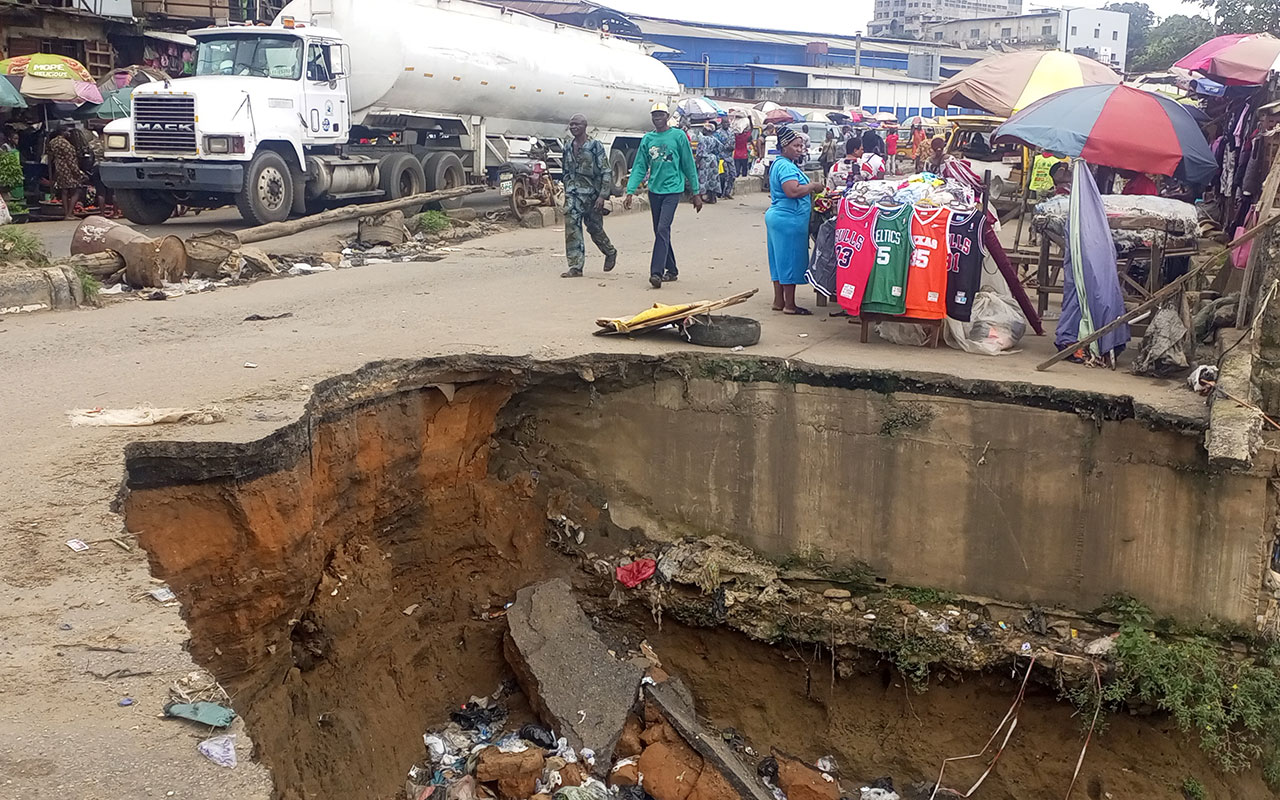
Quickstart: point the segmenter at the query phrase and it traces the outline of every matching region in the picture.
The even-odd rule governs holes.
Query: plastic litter
[[[79,538],[67,540],[66,545],[75,552],[82,552],[89,549],[89,545]]]
[[[1187,379],[1188,388],[1204,396],[1210,393],[1218,378],[1218,368],[1214,365],[1208,364],[1195,367]]]
[[[608,788],[599,780],[589,777],[581,786],[565,786],[556,790],[553,795],[553,800],[607,800],[610,796]]]
[[[900,796],[895,791],[880,788],[864,787],[861,790],[860,800],[900,800]]]
[[[616,567],[616,576],[618,581],[628,588],[633,588],[654,575],[657,567],[657,562],[651,558],[641,558],[626,564]]]
[[[458,710],[451,713],[450,718],[464,730],[478,730],[484,727],[500,724],[507,718],[507,710],[500,704],[495,703],[489,698],[473,698]]]
[[[223,767],[234,768],[237,763],[235,748],[235,734],[224,734],[207,739],[197,744],[197,749],[211,761]]]
[[[194,703],[169,703],[164,708],[164,714],[169,717],[174,717],[186,719],[214,727],[228,727],[236,717],[236,711],[216,703],[199,701]]]
[[[519,734],[520,738],[525,740],[545,750],[552,750],[556,748],[557,742],[556,738],[550,730],[540,725],[532,724],[527,724],[520,729]]]
[[[176,596],[168,586],[161,586],[149,590],[148,594],[157,601],[163,603],[175,600]]]
[[[775,784],[778,778],[779,766],[776,758],[772,756],[768,756],[760,761],[757,766],[757,775],[769,785]]]
[[[825,755],[817,760],[815,765],[820,772],[836,774],[839,774],[839,766],[834,756],[830,755]]]
[[[128,707],[134,705],[134,701],[132,698],[126,697],[119,700],[118,705],[122,707]]]

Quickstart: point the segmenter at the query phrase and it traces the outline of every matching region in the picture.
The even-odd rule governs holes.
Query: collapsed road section
[[[1057,389],[688,354],[658,358],[597,356],[562,363],[472,356],[377,364],[319,385],[302,419],[255,443],[135,443],[128,447],[124,518],[184,606],[194,658],[228,686],[283,797],[391,797],[401,793],[520,800],[569,785],[606,792],[617,763],[636,757],[637,783],[656,800],[701,800],[775,790],[791,800],[830,800],[868,790],[929,798],[939,786],[967,790],[1000,753],[978,796],[1013,799],[1078,791],[1084,796],[1169,796],[1186,779],[1230,796],[1260,796],[1280,701],[1261,688],[1276,684],[1261,633],[1276,621],[1269,589],[1274,467],[1265,448],[1246,471],[1210,468],[1201,444],[1202,424],[1119,398]],[[654,685],[678,676],[683,705],[654,733]],[[1169,674],[1199,673],[1196,697],[1178,693]]]

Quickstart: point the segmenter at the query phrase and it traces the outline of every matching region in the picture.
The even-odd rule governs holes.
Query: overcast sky
[[[793,11],[787,11],[786,4],[772,0],[701,0],[695,3],[688,0],[609,0],[604,4],[625,12],[682,20],[801,31],[817,31],[835,34],[851,34],[863,31],[872,14],[873,0],[810,0],[792,5]],[[1177,0],[1146,0],[1158,18],[1173,14],[1193,14],[1209,16],[1208,12],[1197,3],[1181,2]],[[1070,7],[1101,7],[1106,0],[1070,3]],[[1025,11],[1054,5],[1024,2]]]

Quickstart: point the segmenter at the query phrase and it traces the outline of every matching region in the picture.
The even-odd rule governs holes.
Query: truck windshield
[[[223,37],[201,37],[199,41],[195,74],[200,76],[221,75],[253,76],[295,80],[301,76],[302,60],[302,40],[292,36],[257,36],[235,35]]]

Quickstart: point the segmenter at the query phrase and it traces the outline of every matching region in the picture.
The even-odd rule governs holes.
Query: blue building
[[[902,117],[961,113],[962,109],[936,109],[929,100],[929,92],[940,80],[981,59],[986,54],[944,43],[785,31],[681,21],[623,13],[586,0],[496,0],[509,7],[576,26],[609,31],[611,35],[640,39],[653,47],[653,55],[667,64],[687,92],[740,101],[775,100],[786,105],[808,107],[860,107],[872,112],[887,111]]]

